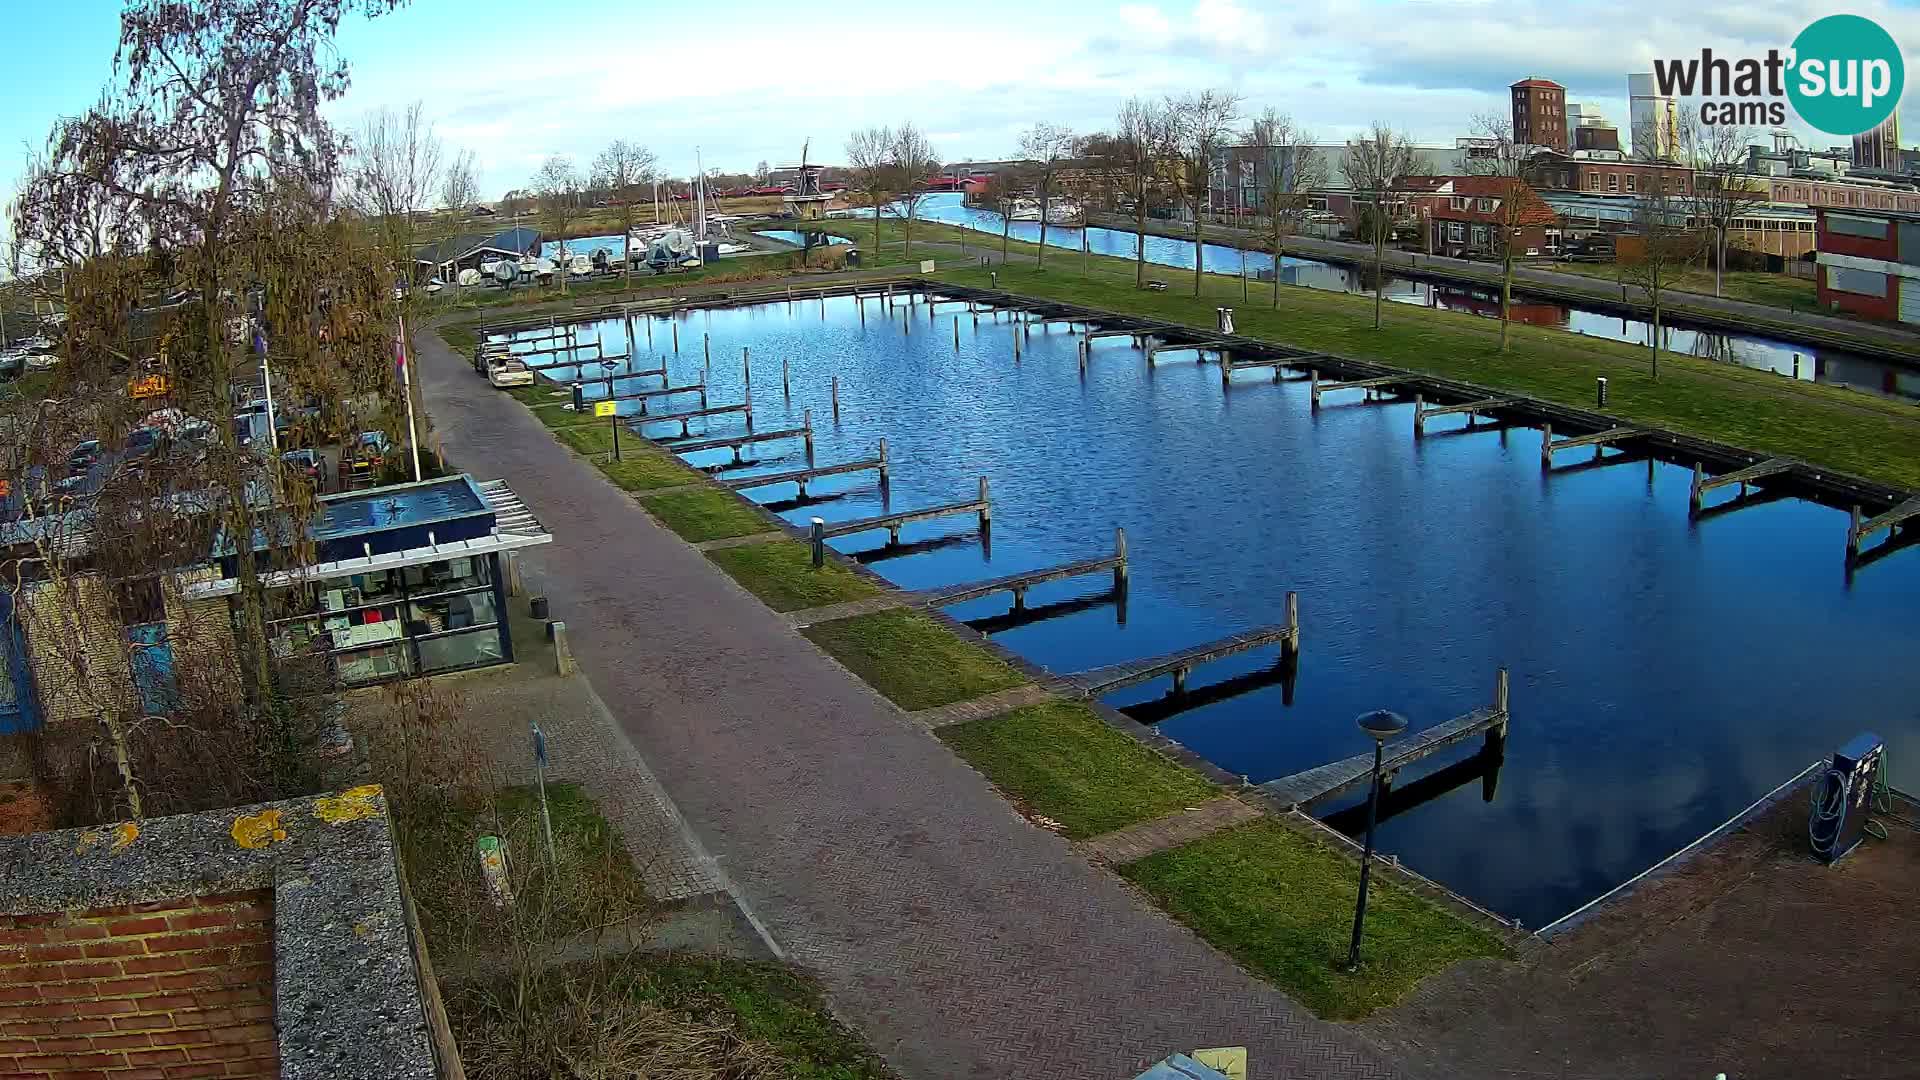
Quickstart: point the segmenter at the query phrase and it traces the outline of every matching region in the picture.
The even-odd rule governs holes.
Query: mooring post
[[[788,358],[783,357],[782,366],[783,395],[789,402],[791,398],[790,379],[790,367]]]
[[[1320,394],[1319,384],[1320,378],[1318,369],[1310,369],[1310,394],[1311,408],[1317,410],[1319,406]]]
[[[1285,651],[1296,655],[1300,649],[1298,595],[1296,591],[1289,590],[1286,594],[1285,603],[1285,620],[1288,634]]]
[[[805,451],[810,462],[814,453],[814,435],[811,420],[811,411],[809,407],[803,413],[803,420]]]
[[[1079,372],[1082,378],[1086,377],[1088,362],[1088,350],[1085,342],[1076,342],[1076,347]]]
[[[1172,691],[1174,695],[1185,695],[1188,669],[1184,667],[1179,667],[1174,670],[1172,678],[1173,682]]]
[[[1507,734],[1510,717],[1509,708],[1509,670],[1503,666],[1497,669],[1495,692],[1493,707],[1499,719],[1494,728],[1490,729],[1489,745],[1493,745],[1496,731],[1498,740],[1503,743]]]
[[[703,332],[703,351],[704,363],[710,371],[711,356],[710,353],[710,334]]]
[[[957,315],[952,319],[954,346],[957,353],[960,348],[960,334],[959,319]]]
[[[1697,461],[1693,468],[1690,495],[1690,515],[1696,515],[1701,511],[1703,501],[1702,486],[1704,477],[1703,472],[1703,465]]]
[[[711,380],[711,360],[709,355],[703,363],[703,373],[702,380],[703,384],[710,384]]]
[[[989,482],[987,477],[983,475],[979,479],[978,501],[981,505],[978,515],[980,525],[983,529],[990,525],[991,519],[991,508],[989,494]]]
[[[834,374],[831,378],[831,395],[833,422],[837,425],[840,421],[839,386],[838,376]]]
[[[678,329],[678,325],[677,320],[672,320],[671,324],[672,328],[672,344],[674,355],[678,356],[680,352]]]
[[[743,384],[749,387],[748,393],[750,398],[750,383],[751,379],[750,362],[750,347],[743,347],[742,353],[743,371]]]
[[[649,349],[652,349],[652,337],[651,326],[654,318],[650,315],[645,318],[645,323],[647,330],[647,338]]]
[[[1862,511],[1857,503],[1850,508],[1850,522],[1847,539],[1847,558],[1850,563],[1857,557],[1860,544],[1860,532],[1862,524]]]
[[[790,284],[786,286],[786,300],[790,312],[792,306],[793,298],[792,287]]]
[[[1415,407],[1413,415],[1414,425],[1414,433],[1417,439],[1424,435],[1424,412],[1423,395],[1416,393],[1415,398]]]
[[[1543,469],[1551,467],[1552,457],[1552,427],[1550,423],[1542,425],[1541,464]]]
[[[1115,550],[1116,564],[1113,572],[1114,586],[1116,590],[1125,588],[1128,578],[1128,563],[1127,540],[1124,527],[1115,527]]]
[[[745,422],[748,433],[753,433],[753,407],[752,388],[750,382],[744,385],[744,396]]]
[[[1231,354],[1223,351],[1220,358],[1221,380],[1223,389],[1230,385],[1230,380],[1233,368]]]
[[[822,567],[824,562],[825,542],[825,523],[823,518],[813,517],[810,524],[811,542],[812,549],[811,556],[812,566],[817,569]]]
[[[1016,324],[1013,327],[1013,351],[1014,357],[1017,363],[1021,360],[1021,345],[1022,337],[1020,325]]]
[[[880,485],[884,488],[890,484],[890,467],[888,453],[888,443],[886,438],[882,437],[879,441],[878,454],[878,472]]]

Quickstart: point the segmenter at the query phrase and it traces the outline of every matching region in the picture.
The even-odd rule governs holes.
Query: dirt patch
[[[57,825],[51,803],[35,785],[28,781],[0,781],[0,835],[21,835],[54,829]]]

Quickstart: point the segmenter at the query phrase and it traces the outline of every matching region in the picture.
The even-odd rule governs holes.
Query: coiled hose
[[[1851,797],[1852,774],[1830,765],[1820,780],[1812,801],[1809,818],[1808,835],[1810,846],[1814,853],[1825,861],[1834,857],[1842,820]]]

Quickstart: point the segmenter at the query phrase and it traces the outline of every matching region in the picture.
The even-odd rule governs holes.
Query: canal
[[[1844,574],[1845,513],[1789,498],[1690,524],[1686,468],[1574,453],[1543,475],[1536,430],[1455,432],[1459,418],[1437,421],[1415,442],[1408,405],[1336,402],[1310,412],[1306,387],[1247,372],[1223,393],[1217,368],[1170,357],[1151,370],[1126,338],[1099,340],[1083,381],[1069,333],[1036,329],[1016,364],[1009,323],[961,316],[956,350],[951,314],[902,330],[902,311],[834,299],[681,314],[677,357],[667,318],[637,321],[634,367],[667,366],[676,385],[701,377],[703,334],[711,341],[713,405],[741,401],[741,348],[750,348],[758,428],[793,426],[811,408],[820,464],[868,457],[883,436],[893,458],[893,510],[967,498],[990,475],[994,502],[990,552],[965,518],[907,527],[902,548],[886,551],[884,532],[834,543],[908,589],[954,584],[1109,551],[1114,526],[1128,529],[1133,572],[1123,621],[1098,579],[1036,587],[1029,605],[1060,616],[993,633],[1006,648],[1062,673],[1163,652],[1280,619],[1286,591],[1299,591],[1304,645],[1296,679],[1166,716],[1159,728],[1229,770],[1260,782],[1367,749],[1353,716],[1391,706],[1423,728],[1488,703],[1497,666],[1512,669],[1512,734],[1491,800],[1476,742],[1415,770],[1461,781],[1383,822],[1383,849],[1494,910],[1540,927],[1696,838],[1856,732],[1872,729],[1898,748],[1920,745],[1919,549]],[[883,512],[870,473],[818,481],[813,505],[772,504],[789,521],[849,519]],[[1199,669],[1192,690],[1271,664],[1270,652]],[[800,445],[754,447],[749,472],[801,467]],[[1005,596],[947,609],[964,620],[1004,614]],[[620,353],[626,332],[616,320],[587,329]],[[1117,706],[1151,705],[1165,682],[1110,699]],[[728,415],[693,435],[739,433],[740,418]],[[828,379],[839,376],[842,417],[832,420]],[[782,396],[781,360],[789,361],[793,399]],[[752,492],[766,500],[790,498],[788,487]],[[721,450],[693,460],[718,467],[730,458]]]
[[[1664,346],[1671,351],[1780,373],[1801,378],[1920,400],[1920,372],[1849,352],[1691,326],[1682,320],[1663,328]],[[1646,345],[1651,331],[1650,323],[1517,292],[1511,309],[1514,320],[1591,336]],[[1499,318],[1498,289],[1389,277],[1383,286],[1386,298],[1397,303],[1446,309]],[[1370,293],[1372,289],[1357,269],[1285,255],[1279,271],[1284,283],[1335,292]],[[1131,259],[1135,257],[1139,234],[1126,230],[1048,226],[1047,246],[1072,250]],[[998,213],[965,205],[960,194],[929,195],[918,210],[921,217],[999,237],[1004,221]],[[1273,255],[1216,244],[1202,244],[1207,270],[1238,275],[1243,255],[1248,276],[1272,280]],[[1151,264],[1191,270],[1195,261],[1192,241],[1148,235],[1145,258]],[[1036,244],[1041,233],[1037,222],[1014,222],[1011,237]],[[1271,284],[1254,283],[1254,302],[1261,302],[1259,291]]]

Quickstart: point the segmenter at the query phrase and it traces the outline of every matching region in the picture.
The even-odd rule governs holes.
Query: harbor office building
[[[308,531],[315,561],[298,570],[264,571],[261,578],[281,596],[267,631],[277,673],[288,687],[364,685],[512,662],[514,646],[508,624],[505,555],[553,539],[504,483],[458,475],[323,497]],[[178,699],[174,675],[189,655],[202,661],[233,656],[239,555],[225,544],[203,565],[123,583],[86,571],[65,575],[65,587],[50,580],[29,581],[0,600],[0,733],[31,730],[49,722],[93,720],[105,704],[117,702],[144,715],[165,715]]]

